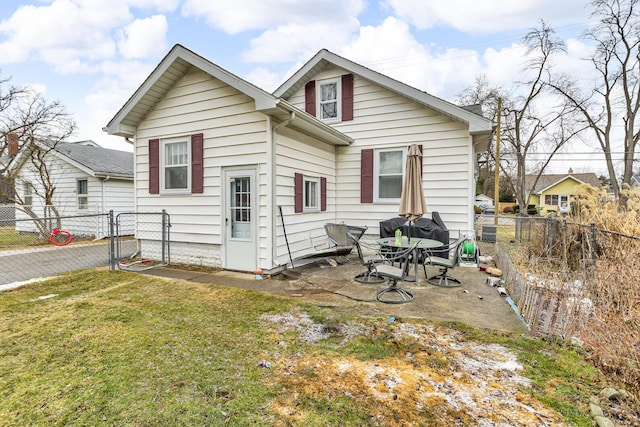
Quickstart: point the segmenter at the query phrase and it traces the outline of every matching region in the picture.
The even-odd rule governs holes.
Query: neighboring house
[[[478,204],[493,204],[493,198],[483,194],[479,194],[475,196],[475,202]]]
[[[640,176],[638,175],[633,175],[631,178],[630,182],[630,186],[633,191],[639,187],[640,187]]]
[[[571,168],[568,174],[548,174],[540,176],[534,188],[532,188],[536,175],[530,175],[526,176],[525,181],[526,191],[530,194],[529,205],[534,205],[540,215],[545,216],[552,212],[564,214],[569,212],[571,208],[572,198],[576,187],[583,184],[587,184],[597,188],[601,188],[600,182],[595,173],[574,173]]]
[[[45,153],[44,162],[49,172],[44,174],[51,183],[48,188],[55,186],[53,204],[61,216],[85,215],[104,213],[113,210],[115,214],[122,212],[132,212],[134,207],[133,176],[133,153],[103,148],[91,141],[82,141],[73,143],[57,143],[54,148],[39,146],[35,148]],[[39,195],[43,189],[41,174],[30,160],[33,148],[29,149],[23,147],[7,168],[7,175],[14,179],[17,194],[24,202],[24,207],[30,208],[37,217],[45,216],[44,201]],[[108,235],[107,221],[97,218],[92,221],[82,220],[70,221],[71,225],[65,225],[65,229],[75,234],[82,234],[98,238]],[[16,230],[25,232],[36,231],[32,221],[21,221],[30,217],[18,207],[16,214]],[[132,231],[121,230],[125,233],[132,233]]]
[[[477,151],[485,148],[493,130],[491,121],[323,50],[272,95],[245,81],[180,45],[176,45],[103,130],[134,140],[137,211],[167,210],[171,217],[171,262],[213,266],[249,272],[257,268],[272,272],[296,258],[314,251],[309,241],[322,230],[324,223],[337,222],[369,227],[368,233],[377,234],[379,222],[397,215],[407,147],[419,143],[423,152],[423,180],[428,209],[440,212],[451,229],[473,230],[474,173]],[[159,242],[151,236],[139,234],[144,257],[159,253]]]

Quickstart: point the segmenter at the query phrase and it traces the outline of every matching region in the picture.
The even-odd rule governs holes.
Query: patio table
[[[407,276],[404,280],[414,282],[419,286],[418,261],[418,253],[420,250],[433,249],[445,246],[442,242],[436,240],[419,238],[405,239],[400,239],[399,245],[395,237],[386,237],[384,238],[378,239],[377,243],[384,247],[395,248],[408,248],[417,242],[414,251],[414,276]],[[409,260],[408,258],[404,267],[404,268],[409,269]]]

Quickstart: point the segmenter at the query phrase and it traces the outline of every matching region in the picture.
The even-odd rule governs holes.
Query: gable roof
[[[91,176],[99,178],[116,178],[128,180],[133,180],[133,153],[129,152],[104,148],[97,145],[92,141],[83,141],[78,143],[67,143],[59,142],[51,151],[51,153],[66,162],[76,167]],[[15,174],[23,165],[29,155],[28,150],[22,149],[8,167],[9,176]]]
[[[209,61],[177,43],[161,61],[142,84],[102,130],[116,136],[133,137],[138,126],[152,109],[161,101],[166,94],[192,67],[196,67],[213,77],[255,100],[255,109],[275,118],[277,122],[284,122],[290,120],[289,127],[296,129],[304,133],[321,139],[335,145],[349,145],[353,140],[348,136],[338,131],[282,99],[277,98],[271,94]]]
[[[567,179],[571,178],[581,184],[588,184],[596,188],[600,188],[601,186],[600,182],[595,173],[574,173],[570,174],[545,174],[540,176],[536,184],[535,188],[531,189],[537,175],[527,175],[525,178],[525,192],[532,194],[540,194],[549,188]]]
[[[452,119],[459,122],[468,123],[470,134],[485,133],[490,133],[494,127],[492,121],[475,112],[478,110],[466,109],[439,98],[363,66],[331,52],[326,49],[322,49],[277,89],[274,92],[274,96],[288,98],[303,87],[310,80],[330,64],[337,66],[425,106],[435,110]]]

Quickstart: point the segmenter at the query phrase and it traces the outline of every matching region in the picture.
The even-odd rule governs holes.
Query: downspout
[[[277,178],[277,159],[276,146],[277,148],[276,135],[278,130],[289,125],[295,118],[295,111],[292,111],[289,118],[273,127],[271,127],[270,144],[271,157],[270,155],[271,166],[270,170],[271,176],[271,219],[272,217],[271,226],[273,231],[272,233],[272,266],[275,262],[277,257],[277,216],[279,215],[277,207],[277,188],[276,184]]]

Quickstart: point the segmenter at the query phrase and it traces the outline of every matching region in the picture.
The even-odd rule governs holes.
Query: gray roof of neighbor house
[[[273,92],[275,96],[287,98],[303,87],[312,78],[330,64],[332,64],[368,80],[430,108],[457,121],[469,124],[469,130],[471,134],[492,132],[494,126],[492,121],[482,116],[481,109],[473,106],[461,107],[389,77],[331,52],[326,49],[322,49],[277,89]]]
[[[533,190],[530,188],[533,186],[536,175],[527,175],[525,178],[525,190],[533,194],[537,194],[567,178],[573,178],[581,183],[588,184],[599,189],[601,186],[600,181],[595,173],[572,173],[568,174],[547,174],[541,175]]]
[[[80,141],[70,143],[61,142],[56,144],[54,148],[47,144],[41,142],[37,144],[38,148],[48,150],[53,154],[91,176],[102,178],[115,178],[129,180],[133,180],[134,165],[133,164],[133,153],[125,151],[104,148],[91,141]],[[22,147],[18,153],[7,167],[8,175],[13,175],[20,169],[29,156],[30,151]]]
[[[123,178],[129,178],[133,179],[133,153],[124,151],[103,148],[88,141],[76,143],[58,143],[54,150],[60,154],[92,171],[94,176],[103,177],[109,176]]]

